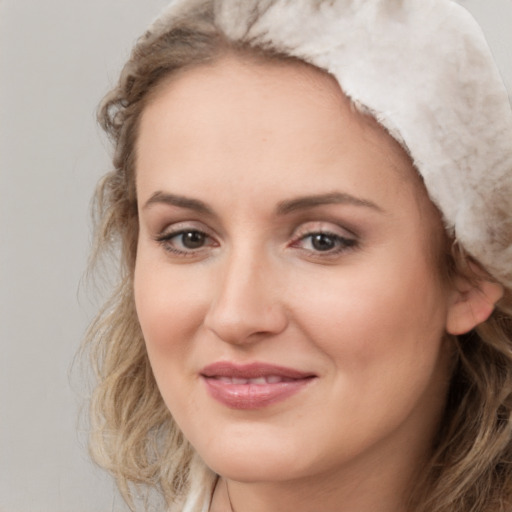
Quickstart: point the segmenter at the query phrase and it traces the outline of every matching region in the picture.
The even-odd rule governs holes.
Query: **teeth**
[[[277,376],[268,376],[249,379],[239,378],[234,378],[227,377],[221,376],[223,377],[216,377],[219,381],[227,384],[240,385],[256,385],[275,384],[292,380],[283,377]]]

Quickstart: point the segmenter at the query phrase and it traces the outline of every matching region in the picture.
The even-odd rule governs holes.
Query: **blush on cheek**
[[[315,337],[327,351],[339,354],[338,361],[342,364],[363,370],[379,360],[384,361],[395,355],[405,355],[425,342],[439,344],[443,330],[443,310],[442,301],[438,294],[430,293],[431,287],[426,286],[424,291],[418,290],[418,284],[422,279],[417,279],[415,274],[411,276],[403,271],[401,278],[383,279],[378,281],[376,276],[367,276],[363,279],[357,276],[352,280],[347,280],[343,288],[334,293],[320,293],[301,307],[300,317],[306,325],[314,327]],[[392,273],[392,268],[378,269],[382,272]]]
[[[170,340],[170,333],[174,332],[182,323],[180,319],[185,311],[182,295],[177,290],[187,289],[174,285],[169,278],[164,267],[153,263],[150,252],[143,244],[139,244],[139,251],[134,276],[134,296],[137,315],[147,344],[159,346],[163,349],[167,346]]]

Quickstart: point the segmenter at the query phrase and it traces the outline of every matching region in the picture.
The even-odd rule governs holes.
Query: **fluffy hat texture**
[[[362,111],[371,113],[408,152],[422,177],[432,200],[442,212],[447,230],[492,274],[505,285],[512,287],[512,110],[506,90],[480,27],[467,11],[453,0],[212,0],[218,27],[231,40],[274,50],[299,58],[331,73],[337,80],[341,88]],[[160,33],[173,17],[208,0],[175,0],[162,14],[150,30]]]

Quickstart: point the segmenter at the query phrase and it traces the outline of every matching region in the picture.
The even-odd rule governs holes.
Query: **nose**
[[[214,278],[215,284],[215,291],[214,296],[204,320],[205,327],[214,332],[217,337],[228,343],[240,345],[250,343],[276,335],[285,330],[288,323],[288,317],[283,298],[283,291],[278,281],[278,269],[272,268],[272,264],[252,255],[242,254],[232,257],[226,262]]]

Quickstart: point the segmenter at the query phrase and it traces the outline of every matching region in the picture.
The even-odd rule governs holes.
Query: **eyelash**
[[[179,249],[172,244],[172,240],[181,236],[188,234],[194,234],[202,236],[206,240],[213,240],[213,238],[205,232],[199,229],[191,228],[185,228],[174,231],[162,233],[155,238],[156,241],[161,244],[164,249],[165,250],[173,254],[184,257],[192,257],[197,255],[206,246],[202,246],[195,250],[191,249],[185,250]],[[213,243],[209,246],[215,246],[219,244]]]
[[[288,246],[299,249],[319,257],[327,258],[336,256],[342,253],[357,249],[359,245],[357,238],[350,238],[325,230],[318,229],[314,230],[310,230],[297,236]],[[193,257],[199,255],[205,248],[219,246],[208,233],[199,229],[191,228],[186,228],[160,234],[154,239],[168,252],[181,257]],[[201,246],[196,249],[180,249],[173,245],[172,240],[188,234],[193,234],[198,235],[204,238],[206,245]],[[324,251],[317,249],[308,249],[300,246],[301,243],[309,239],[312,246],[314,243],[314,238],[319,236],[331,239],[334,249],[329,249]],[[183,246],[183,237],[181,242]]]
[[[358,240],[355,238],[350,238],[342,236],[342,235],[325,230],[320,229],[318,230],[310,231],[300,236],[289,245],[292,247],[297,247],[305,251],[312,252],[315,256],[326,257],[332,257],[348,251],[356,249],[358,246]],[[309,249],[298,247],[300,243],[309,239],[312,246],[314,243],[314,237],[324,237],[331,240],[335,248],[323,251],[318,249]]]

